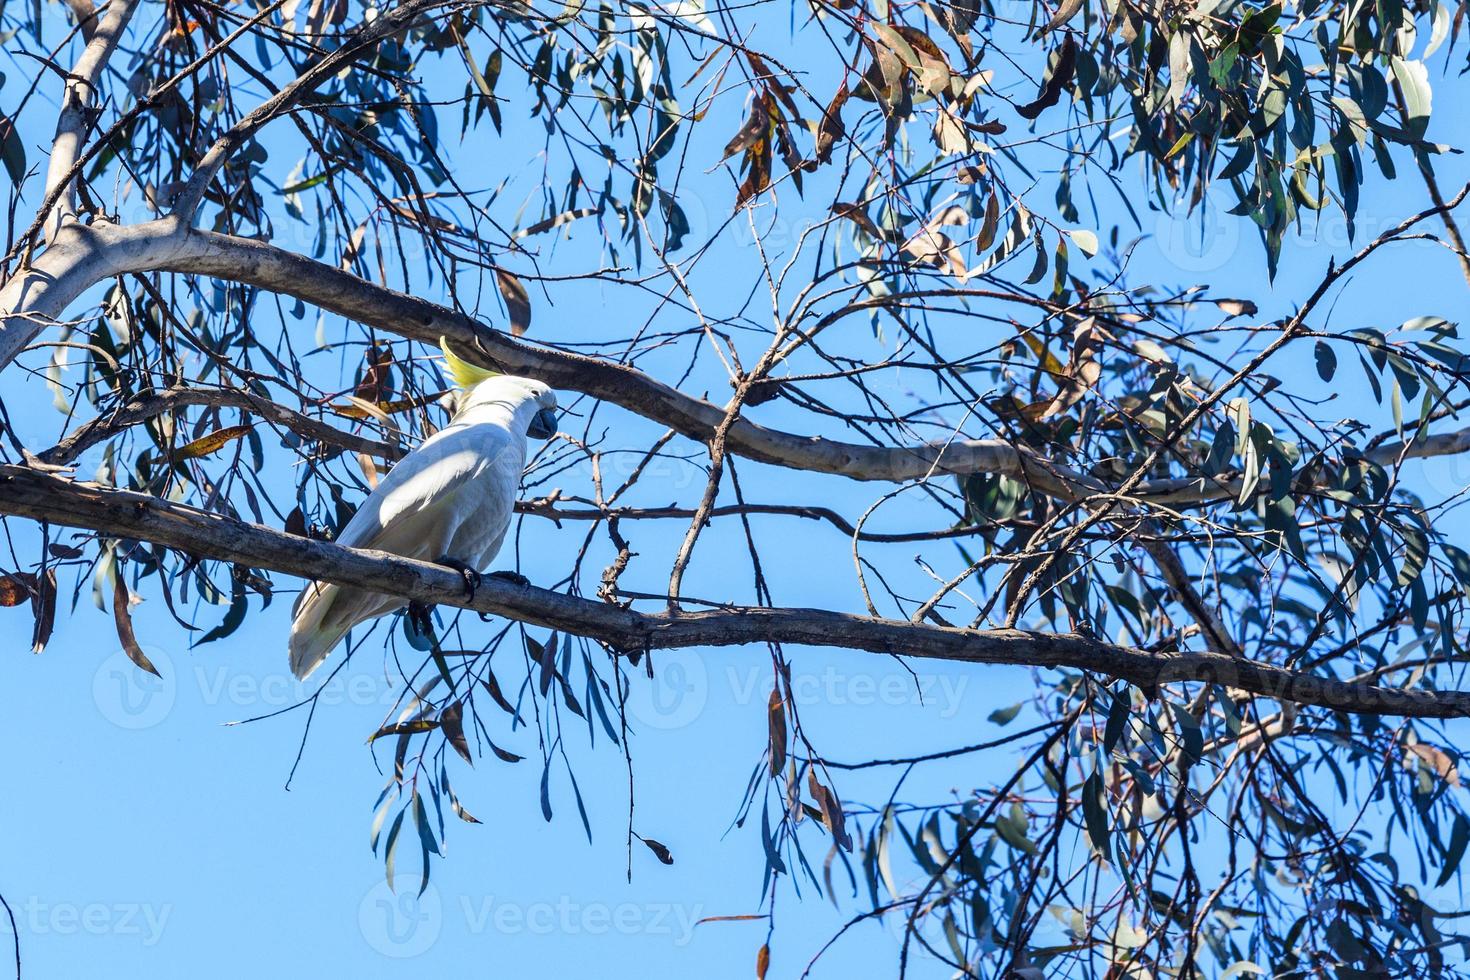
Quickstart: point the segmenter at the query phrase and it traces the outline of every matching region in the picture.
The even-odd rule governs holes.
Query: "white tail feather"
[[[303,593],[297,604],[288,643],[290,664],[293,674],[303,681],[321,664],[347,631],[348,625],[337,628],[323,622],[340,590],[336,585],[312,582]]]

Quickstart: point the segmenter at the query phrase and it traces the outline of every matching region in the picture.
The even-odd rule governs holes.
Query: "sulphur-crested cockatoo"
[[[398,462],[361,505],[336,540],[344,546],[379,550],[416,559],[450,564],[471,573],[484,569],[497,553],[508,528],[525,463],[528,437],[544,440],[556,434],[555,395],[545,384],[529,379],[486,371],[459,359],[444,345],[445,362],[454,381],[462,390],[459,407],[451,422]],[[400,598],[313,581],[297,601],[289,641],[290,667],[297,678],[304,679],[318,667],[351,627],[406,605]]]

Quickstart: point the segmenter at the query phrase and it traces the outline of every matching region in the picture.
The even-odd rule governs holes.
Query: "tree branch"
[[[364,324],[431,345],[446,336],[466,360],[488,367],[537,378],[557,388],[579,391],[665,425],[696,441],[708,443],[725,415],[721,406],[689,396],[631,366],[554,349],[532,346],[447,307],[367,281],[340,269],[261,241],[190,229],[177,217],[132,226],[68,224],[32,267],[17,275],[0,290],[0,368],[5,365],[89,286],[110,276],[128,272],[161,271],[206,275],[287,295]],[[768,428],[742,418],[729,429],[726,449],[746,458],[774,465],[868,481],[902,482],[935,475],[982,473],[1006,475],[1058,500],[1072,501],[1112,491],[1102,481],[999,439],[965,440],[906,446],[867,446]],[[1127,496],[1137,501],[1165,505],[1198,505],[1239,495],[1239,479],[1194,477],[1144,481]],[[1365,455],[1379,464],[1405,459],[1470,452],[1470,427],[1458,431],[1377,447]]]
[[[98,25],[96,20],[98,12],[92,0],[63,0],[72,13],[84,42],[90,42],[97,32]]]
[[[595,639],[623,651],[783,642],[973,663],[1079,669],[1126,680],[1152,693],[1165,683],[1192,681],[1217,683],[1267,697],[1348,712],[1421,717],[1470,717],[1470,693],[1399,689],[1328,679],[1217,653],[1157,653],[1111,644],[1084,635],[1004,630],[965,630],[801,608],[723,607],[712,611],[651,614],[487,577],[470,601],[458,571],[389,554],[344,548],[140,494],[61,479],[22,466],[0,465],[0,513],[145,540],[194,555],[292,574],[424,602],[468,608]]]
[[[317,87],[352,63],[363,51],[379,41],[407,28],[421,15],[440,7],[473,5],[455,0],[410,0],[365,20],[341,36],[336,47],[298,70],[297,77],[247,114],[217,138],[179,194],[172,213],[191,221],[208,186],[235,150],[261,127],[288,110]]]
[[[67,77],[55,136],[48,163],[45,191],[48,197],[55,194],[63,180],[68,184],[57,197],[56,211],[57,229],[75,209],[75,179],[71,175],[92,120],[92,107],[97,90],[97,81],[113,53],[137,5],[137,0],[112,0],[100,22],[91,21],[96,14],[84,15],[83,11],[91,6],[90,1],[70,5],[84,31],[89,23],[95,23],[80,57]]]
[[[537,378],[557,388],[579,391],[668,426],[696,441],[708,443],[724,418],[724,409],[706,400],[693,398],[633,367],[569,352],[532,346],[447,307],[364,280],[348,272],[261,241],[196,230],[172,251],[160,268],[242,282],[287,295],[370,326],[433,345],[446,336],[465,359],[487,367]],[[939,474],[987,473],[1011,476],[1056,499],[1074,500],[1111,489],[1095,478],[998,439],[966,440],[898,447],[868,446],[780,431],[739,418],[727,435],[727,448],[745,458],[794,469],[833,474],[866,481],[902,482]],[[1196,477],[1145,481],[1132,492],[1135,499],[1162,504],[1197,504],[1239,496],[1240,479]],[[1455,432],[1417,439],[1406,448],[1398,442],[1378,447],[1365,455],[1381,465],[1405,458],[1456,454],[1470,450],[1470,427]]]
[[[269,421],[282,425],[305,438],[391,461],[401,458],[406,452],[400,447],[341,430],[250,392],[222,389],[177,387],[160,392],[146,392],[138,395],[112,413],[100,416],[83,425],[56,445],[37,456],[42,462],[54,465],[69,465],[91,447],[117,435],[123,430],[179,408],[202,405],[243,409]]]

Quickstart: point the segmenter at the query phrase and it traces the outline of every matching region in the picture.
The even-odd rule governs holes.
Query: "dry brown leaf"
[[[772,690],[768,704],[768,718],[770,749],[770,770],[773,777],[778,776],[784,768],[786,759],[787,734],[784,704],[777,684]]]
[[[36,591],[31,600],[35,623],[33,633],[33,652],[38,653],[43,651],[53,630],[54,626],[57,590],[56,576],[54,568],[47,568],[36,584]]]
[[[139,645],[132,626],[130,611],[130,597],[122,576],[120,567],[115,571],[114,578],[113,611],[117,632],[124,651],[132,662],[141,669],[156,676],[161,676]]]
[[[1438,775],[1452,786],[1458,787],[1461,783],[1457,767],[1451,757],[1443,750],[1436,746],[1420,742],[1406,747],[1407,751],[1417,756],[1431,767]]]
[[[452,748],[467,762],[473,764],[473,759],[467,741],[463,726],[463,701],[456,700],[442,711],[439,720],[440,727]]]
[[[903,250],[914,256],[917,261],[933,265],[942,272],[956,277],[963,282],[969,274],[960,251],[949,237],[931,227],[927,227],[903,244]]]
[[[214,431],[188,443],[175,452],[175,457],[184,460],[202,457],[216,452],[229,443],[244,436],[252,430],[252,425],[236,425]]]
[[[1061,379],[1058,392],[1038,418],[1043,419],[1059,414],[1079,402],[1096,383],[1101,373],[1101,364],[1096,355],[1102,348],[1106,340],[1112,339],[1112,335],[1098,324],[1095,317],[1087,317],[1074,327],[1071,357]]]
[[[531,308],[527,291],[523,283],[511,273],[501,268],[495,268],[496,281],[508,312],[511,335],[517,337],[521,336],[528,330],[531,320]]]
[[[741,128],[728,143],[721,158],[722,161],[752,148],[768,134],[770,119],[768,104],[768,96],[763,93],[752,102],[751,111]]]
[[[6,572],[0,574],[0,607],[13,607],[31,599],[35,591],[36,577],[29,573],[14,573]]]

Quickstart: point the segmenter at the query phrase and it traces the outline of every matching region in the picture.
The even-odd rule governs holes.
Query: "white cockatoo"
[[[509,526],[526,459],[528,438],[547,439],[557,433],[556,400],[551,388],[535,380],[487,371],[458,359],[441,340],[448,371],[462,392],[458,409],[450,423],[400,460],[372,491],[336,539],[338,544],[451,565],[466,572],[468,583],[497,555]],[[353,626],[405,606],[400,598],[319,582],[311,582],[297,601],[289,641],[290,667],[297,678],[307,678]]]

